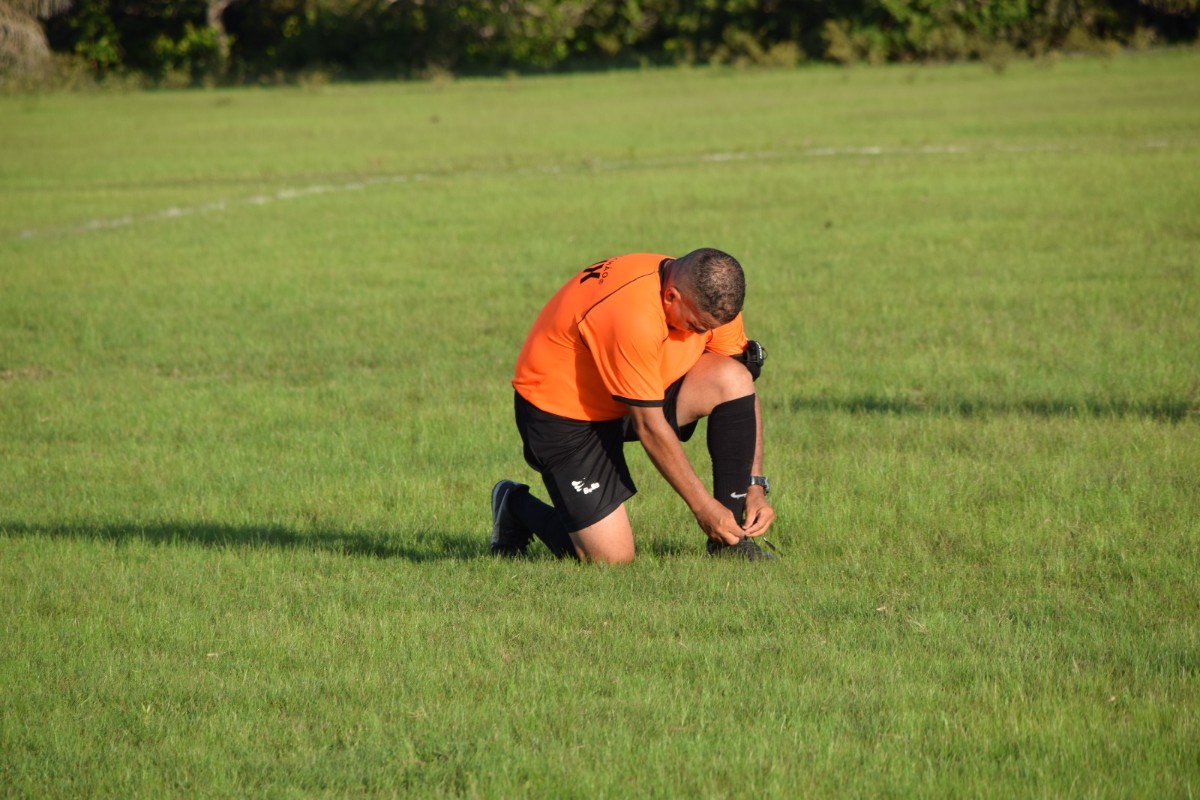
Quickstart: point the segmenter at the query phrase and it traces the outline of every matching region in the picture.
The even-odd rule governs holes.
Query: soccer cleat
[[[527,485],[505,479],[496,483],[492,491],[491,501],[493,524],[490,549],[493,556],[514,557],[526,554],[526,548],[533,533],[517,519],[508,508],[507,500],[512,491],[519,489],[528,489]]]
[[[728,558],[743,558],[747,560],[774,560],[773,556],[761,549],[757,543],[752,538],[744,536],[736,545],[727,545],[711,540],[707,541],[707,552],[709,556]]]

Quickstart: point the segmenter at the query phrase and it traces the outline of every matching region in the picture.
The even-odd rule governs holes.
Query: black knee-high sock
[[[707,426],[707,444],[712,463],[714,496],[733,513],[736,520],[741,524],[745,510],[745,500],[753,462],[757,431],[757,425],[754,394],[718,404],[709,414]]]
[[[566,525],[554,507],[536,498],[526,488],[510,492],[506,501],[511,512],[545,544],[556,557],[561,558],[567,557],[578,558]]]

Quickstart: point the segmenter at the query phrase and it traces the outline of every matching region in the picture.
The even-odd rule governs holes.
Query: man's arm
[[[693,469],[676,434],[666,420],[661,407],[629,406],[634,427],[644,448],[654,465],[685,502],[708,537],[728,545],[736,544],[747,531],[743,530],[731,512],[710,494]],[[756,461],[761,467],[761,433],[756,452]]]

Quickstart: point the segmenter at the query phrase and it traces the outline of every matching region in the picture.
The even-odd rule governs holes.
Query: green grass
[[[523,79],[285,89],[0,97],[0,793],[15,796],[864,796],[1194,797],[1200,790],[1200,522],[1200,55],[1179,51],[991,71],[979,65],[749,72],[679,70]],[[630,452],[641,493],[631,504],[640,557],[629,569],[592,568],[536,557],[516,564],[485,558],[490,486],[503,475],[530,481],[511,421],[510,367],[533,314],[567,274],[606,255],[640,249],[676,253],[704,244],[727,248],[747,266],[749,328],[771,354],[761,384],[782,559],[756,569],[704,559],[701,533],[640,452]],[[706,471],[702,435],[688,449]]]

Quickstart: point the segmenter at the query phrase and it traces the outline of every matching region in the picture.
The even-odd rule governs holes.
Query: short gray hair
[[[700,248],[677,260],[682,269],[678,279],[686,289],[687,295],[700,311],[713,317],[722,325],[734,319],[743,307],[745,295],[745,278],[741,265],[733,256],[713,248]]]

